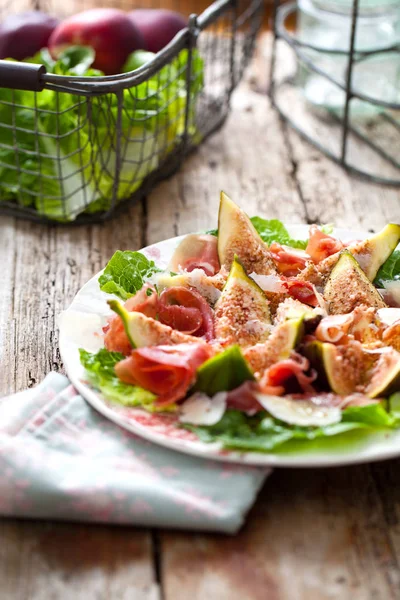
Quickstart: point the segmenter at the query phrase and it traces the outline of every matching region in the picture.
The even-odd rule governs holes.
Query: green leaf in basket
[[[121,94],[105,93],[90,98],[80,95],[46,89],[38,93],[0,88],[0,201],[12,200],[21,205],[33,207],[40,215],[61,221],[71,221],[83,212],[106,211],[116,202],[133,194],[142,184],[145,178],[160,165],[182,140],[184,134],[187,99],[186,73],[188,54],[185,48],[171,62],[141,84],[121,90]],[[95,56],[92,48],[76,46],[66,49],[55,62],[45,48],[26,62],[44,64],[48,72],[60,75],[90,77],[104,74],[92,67]],[[191,133],[195,134],[194,121],[195,100],[203,85],[203,62],[195,49],[192,62],[191,105]],[[133,59],[141,63],[144,59],[143,54]]]

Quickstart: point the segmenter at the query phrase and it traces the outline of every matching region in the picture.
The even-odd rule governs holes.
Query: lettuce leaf
[[[374,281],[374,285],[379,288],[383,288],[385,281],[400,280],[400,250],[394,250],[394,251],[385,262],[379,269]]]
[[[198,435],[201,440],[207,442],[221,442],[225,448],[246,451],[268,452],[279,449],[283,451],[292,448],[288,443],[297,442],[297,448],[307,449],[311,442],[325,438],[334,438],[335,443],[341,444],[345,441],[344,434],[357,431],[362,434],[368,431],[395,427],[396,421],[392,414],[388,413],[381,404],[373,404],[362,407],[354,407],[343,410],[341,422],[321,427],[302,427],[289,425],[272,417],[265,410],[251,417],[237,410],[228,410],[217,424],[210,426],[185,426]]]
[[[390,396],[388,403],[390,408],[390,413],[392,416],[396,421],[396,422],[400,422],[400,392],[396,392]]]
[[[125,358],[123,355],[117,352],[111,352],[103,348],[94,354],[81,349],[79,350],[81,363],[84,367],[90,383],[103,394],[107,400],[126,406],[134,407],[139,406],[150,412],[154,412],[159,410],[154,403],[157,398],[153,393],[140,387],[121,382],[116,375],[114,368],[116,363]],[[167,409],[170,410],[175,410],[175,405]]]
[[[145,280],[149,278],[153,273],[160,272],[155,263],[139,252],[129,251],[116,251],[108,263],[103,273],[99,278],[99,283],[101,291],[119,296],[121,299],[126,300],[133,295],[143,287]]]
[[[296,240],[291,238],[284,224],[278,219],[267,220],[257,216],[255,216],[250,219],[263,241],[270,245],[273,241],[294,248],[305,249],[307,245],[307,240]],[[208,234],[218,236],[218,229],[212,229],[205,232]]]
[[[308,241],[298,240],[291,238],[286,228],[281,221],[276,219],[268,220],[256,216],[251,218],[253,224],[263,241],[269,245],[273,242],[277,242],[283,245],[289,246],[293,248],[305,249]]]

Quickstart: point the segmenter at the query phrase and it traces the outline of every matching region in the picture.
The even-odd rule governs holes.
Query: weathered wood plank
[[[287,130],[287,138],[296,170],[296,175],[310,222],[334,223],[341,227],[376,230],[390,222],[400,222],[400,193],[398,189],[368,184],[367,182],[346,176],[341,167],[327,159],[292,131]]]
[[[0,395],[9,393],[15,389],[15,367],[14,336],[15,321],[13,317],[13,310],[15,279],[15,219],[11,218],[3,218],[0,222],[0,246],[1,258],[0,281],[0,391]]]
[[[15,351],[20,360],[16,361],[15,370],[15,386],[18,391],[39,382],[51,370],[60,370],[61,364],[58,349],[58,340],[57,315],[69,305],[72,299],[81,286],[106,263],[116,249],[140,248],[144,242],[142,231],[142,206],[138,205],[106,224],[87,227],[50,227],[17,220],[14,236],[15,285],[14,302],[15,336],[16,342]]]
[[[0,565],[1,597],[5,599],[30,600],[160,600],[160,590],[154,577],[151,555],[151,537],[142,531],[126,528],[64,524],[54,525],[42,522],[8,522],[0,521]]]

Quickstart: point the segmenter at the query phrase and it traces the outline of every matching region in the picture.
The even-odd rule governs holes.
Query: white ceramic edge
[[[172,439],[156,433],[121,415],[105,403],[100,393],[95,391],[82,381],[84,371],[82,367],[77,368],[77,348],[85,343],[79,342],[72,343],[67,339],[71,333],[67,333],[68,324],[60,320],[60,353],[68,376],[71,382],[91,406],[108,419],[125,429],[151,442],[167,448],[195,456],[226,462],[240,463],[257,466],[280,467],[329,467],[363,463],[393,458],[400,455],[400,432],[381,432],[369,435],[367,443],[361,448],[342,454],[328,451],[284,455],[269,453],[258,453],[252,452],[242,453],[235,451],[221,454],[219,444]],[[102,270],[85,284],[77,294],[69,307],[63,314],[64,315],[85,307],[84,297],[85,291],[96,284],[97,291],[95,303],[102,303],[101,317],[109,313],[104,300],[112,296],[102,293],[97,287],[97,281]],[[365,238],[367,233],[335,227],[334,234],[344,240]],[[146,253],[149,248],[162,250],[167,246],[174,248],[184,236],[180,236],[150,246],[139,251]],[[301,238],[308,234],[308,225],[286,225],[292,237]],[[99,315],[91,310],[87,311],[95,317]],[[95,351],[95,347],[87,349]]]

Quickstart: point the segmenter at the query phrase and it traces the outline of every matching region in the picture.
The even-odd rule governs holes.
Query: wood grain
[[[163,570],[166,600],[190,598],[197,600],[207,597],[220,600],[236,599],[251,600],[324,600],[333,599],[350,600],[395,599],[399,597],[398,545],[395,546],[387,521],[389,511],[382,500],[382,491],[374,476],[376,469],[387,484],[398,467],[398,460],[372,467],[364,466],[325,470],[277,470],[267,482],[242,532],[234,538],[166,534],[163,540]],[[393,530],[398,524],[398,510],[400,498],[400,487],[397,483],[383,494],[390,499]]]
[[[248,519],[246,527],[235,537],[168,532],[152,535],[150,531],[8,520],[0,522],[0,598],[23,600],[115,599],[214,600],[383,600],[400,598],[400,509],[399,460],[381,464],[329,470],[279,470],[269,479]],[[400,193],[351,178],[284,126],[271,108],[265,93],[269,40],[263,41],[252,71],[234,98],[232,112],[225,127],[188,159],[183,170],[157,188],[148,199],[105,224],[85,227],[47,227],[7,218],[0,219],[0,395],[36,384],[51,369],[62,370],[57,344],[56,315],[67,306],[81,285],[103,266],[117,248],[136,248],[177,234],[215,227],[219,189],[224,189],[251,214],[257,213],[291,222],[323,221],[375,230],[389,220],[400,221]]]
[[[143,531],[126,528],[81,525],[20,522],[1,522],[0,527],[0,563],[1,599],[15,600],[160,600],[160,590],[154,578],[152,559],[151,537]]]

